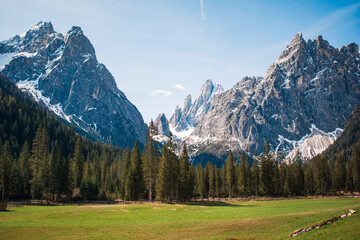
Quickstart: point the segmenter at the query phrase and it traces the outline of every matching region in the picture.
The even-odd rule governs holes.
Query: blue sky
[[[360,1],[340,1],[312,0],[294,1],[220,0],[216,1],[204,0],[157,0],[145,1],[131,0],[127,1],[117,0],[71,0],[54,1],[47,0],[17,1],[0,0],[2,11],[0,18],[1,23],[0,40],[4,40],[21,33],[39,21],[51,21],[56,31],[65,34],[73,25],[80,26],[95,48],[98,60],[106,65],[115,78],[118,86],[137,107],[147,122],[163,111],[169,119],[176,105],[182,106],[185,95],[190,94],[195,98],[204,81],[210,77],[227,89],[231,87],[244,76],[249,75],[264,76],[267,69],[277,58],[296,33],[301,31],[305,39],[313,39],[320,34],[332,45],[339,48],[352,42],[360,43]]]

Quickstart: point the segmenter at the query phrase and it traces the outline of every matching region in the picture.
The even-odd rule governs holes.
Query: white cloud
[[[200,0],[200,9],[201,17],[203,21],[206,21],[207,19],[206,15],[207,15],[204,8],[203,0]]]
[[[172,92],[164,90],[158,89],[151,92],[152,97],[153,96],[158,97],[158,96],[169,97],[172,95]]]
[[[174,84],[175,87],[181,90],[187,90],[187,88],[180,84]]]

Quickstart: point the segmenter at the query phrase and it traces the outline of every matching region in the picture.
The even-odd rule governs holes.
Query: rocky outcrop
[[[16,83],[18,87],[29,93],[38,101],[43,103],[52,111],[60,117],[84,130],[102,141],[123,147],[131,147],[135,140],[144,143],[146,132],[146,126],[140,113],[134,105],[128,100],[123,92],[118,89],[114,78],[105,66],[97,61],[94,48],[89,40],[83,33],[80,27],[74,27],[64,36],[60,33],[55,32],[50,22],[39,22],[24,33],[0,43],[0,59],[7,59],[7,62],[2,61],[1,73]]]
[[[162,113],[155,119],[154,123],[157,129],[158,136],[159,135],[161,135],[168,136],[170,131],[169,128],[169,122],[164,113]]]

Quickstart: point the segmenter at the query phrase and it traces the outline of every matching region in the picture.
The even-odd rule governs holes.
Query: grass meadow
[[[290,233],[302,227],[308,226],[348,211],[350,209],[360,211],[360,198],[340,198],[338,199],[309,199],[261,201],[227,202],[201,202],[186,204],[166,204],[158,203],[103,205],[61,206],[34,206],[12,207],[6,212],[0,212],[0,239],[287,239]],[[295,237],[295,239],[360,239],[360,213],[358,213],[333,223]]]

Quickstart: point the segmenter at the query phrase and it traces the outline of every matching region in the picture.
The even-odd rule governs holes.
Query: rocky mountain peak
[[[304,44],[305,43],[306,43],[303,37],[302,32],[298,32],[291,41],[289,46],[292,47],[296,46],[300,46]]]
[[[33,96],[37,101],[41,102],[57,115],[95,137],[97,139],[117,146],[132,147],[136,139],[141,145],[145,140],[146,126],[138,109],[126,98],[125,94],[118,89],[114,78],[105,66],[97,61],[94,48],[90,41],[84,34],[80,27],[73,27],[65,36],[54,31],[51,23],[40,22],[31,27],[28,31],[6,41],[0,42],[0,58],[8,60],[4,65],[0,67],[0,72],[16,83],[18,87]]]
[[[192,102],[192,98],[190,94],[188,95],[187,95],[184,101],[184,105],[182,113],[183,115],[188,113],[189,110],[191,106]]]
[[[212,103],[210,108],[186,141],[190,144],[196,145],[195,152],[191,153],[194,157],[210,153],[200,152],[209,149],[215,149],[219,146],[225,146],[229,149],[241,149],[261,153],[263,149],[263,144],[267,139],[274,150],[284,150],[288,153],[294,149],[304,152],[306,157],[311,157],[325,149],[339,134],[344,126],[345,120],[360,100],[360,68],[358,46],[354,43],[347,45],[339,50],[333,47],[320,36],[307,42],[303,39],[302,34],[298,33],[267,71],[265,77],[246,77],[241,80],[232,88],[218,95]],[[223,155],[217,151],[216,156]],[[321,144],[316,143],[322,138]]]
[[[164,113],[160,113],[158,117],[155,119],[154,123],[157,129],[158,135],[161,135],[168,136],[170,131],[169,128],[169,122]]]
[[[171,125],[175,130],[177,132],[181,132],[185,131],[190,132],[198,124],[201,119],[207,112],[210,106],[212,101],[214,100],[217,95],[224,91],[223,87],[217,83],[214,84],[212,80],[207,79],[202,86],[200,91],[193,104],[191,100],[191,95],[188,95],[185,99],[184,103],[184,107],[182,111],[176,106],[175,112],[172,116],[170,120]],[[180,135],[183,136],[183,134]]]

